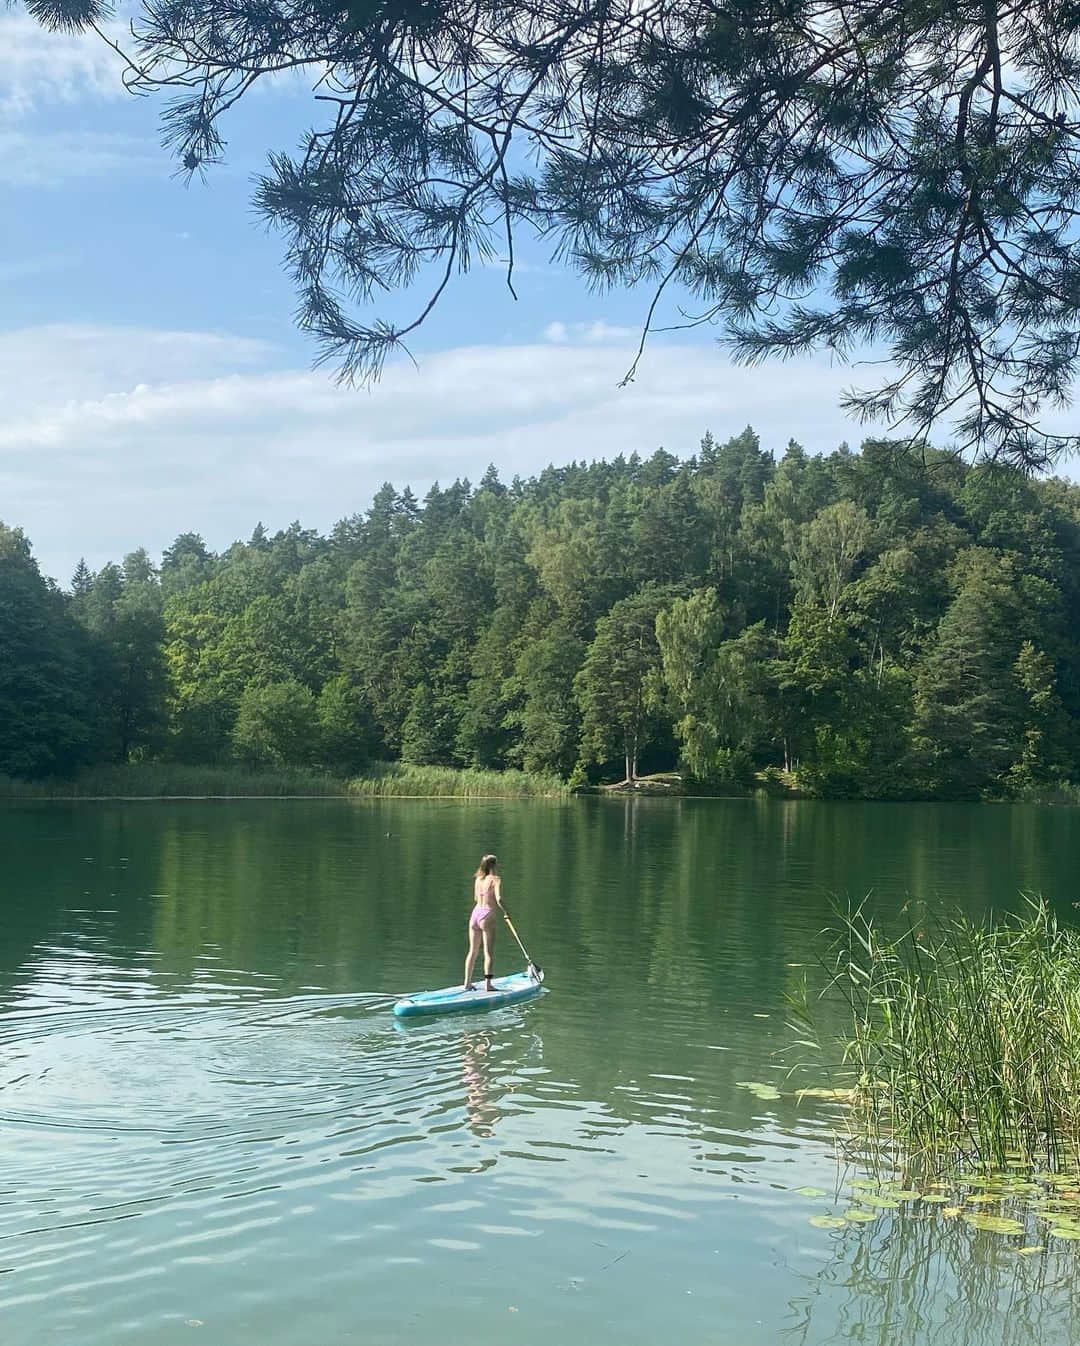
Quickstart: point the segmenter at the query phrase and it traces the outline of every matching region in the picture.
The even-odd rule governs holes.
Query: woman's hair
[[[488,876],[495,872],[497,861],[497,857],[491,853],[483,856],[474,877],[478,879],[484,877]]]

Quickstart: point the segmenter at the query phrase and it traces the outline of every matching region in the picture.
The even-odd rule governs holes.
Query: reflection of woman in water
[[[471,977],[476,959],[482,944],[484,957],[484,974],[487,991],[493,991],[493,954],[497,914],[505,914],[501,899],[501,879],[497,872],[497,857],[490,854],[483,856],[474,877],[474,901],[468,927],[468,950],[465,963],[464,990],[472,990]]]
[[[462,1036],[462,1064],[466,1095],[466,1113],[469,1127],[477,1136],[488,1137],[493,1133],[493,1125],[499,1113],[488,1097],[488,1086],[490,1039],[486,1033],[475,1034],[467,1032]]]

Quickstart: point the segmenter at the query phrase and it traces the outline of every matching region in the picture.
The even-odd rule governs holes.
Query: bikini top
[[[495,881],[491,875],[475,880],[474,885],[474,903],[489,906],[494,905]]]

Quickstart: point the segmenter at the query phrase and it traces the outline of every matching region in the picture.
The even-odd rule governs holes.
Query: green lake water
[[[912,1346],[1073,1343],[1080,1335],[1078,1243],[1021,1258],[1015,1243],[918,1206],[836,1231],[807,1222],[849,1204],[831,1142],[836,1105],[793,1097],[778,1050],[788,1041],[783,996],[816,972],[832,895],[862,897],[889,923],[909,897],[974,914],[1019,903],[1019,890],[1041,890],[1069,917],[1080,894],[1080,811],[1030,807],[625,800],[488,802],[319,800],[32,804],[0,810],[0,1154],[0,1338],[6,1346],[211,1343],[215,1346],[415,1346],[438,1341],[739,1346],[849,1342]],[[540,1000],[486,1014],[398,1026],[389,1011],[394,995],[459,978],[474,864],[486,849],[500,854],[507,906],[548,981]],[[502,971],[523,963],[504,931],[497,952]],[[774,1083],[782,1097],[759,1100],[744,1082]]]

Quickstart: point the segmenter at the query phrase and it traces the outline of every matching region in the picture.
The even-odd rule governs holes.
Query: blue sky
[[[309,90],[292,82],[250,95],[229,123],[229,162],[211,170],[206,183],[183,184],[159,143],[158,105],[123,93],[114,57],[96,39],[47,35],[20,10],[0,10],[0,519],[26,529],[44,572],[66,583],[81,554],[95,568],[141,545],[155,556],[181,531],[200,531],[214,549],[249,535],[259,520],[273,531],[296,519],[323,530],[344,515],[363,510],[385,479],[423,492],[433,481],[478,476],[494,460],[506,480],[553,462],[657,448],[689,455],[707,427],[720,439],[751,423],[777,452],[793,436],[816,452],[862,435],[837,406],[854,373],[818,360],[747,370],[732,367],[708,328],[654,339],[632,387],[617,387],[632,358],[648,298],[643,292],[596,296],[534,248],[524,248],[514,303],[497,268],[460,277],[412,346],[419,366],[397,359],[373,390],[339,388],[327,372],[313,370],[314,348],[293,326],[294,296],[281,267],[281,244],[252,213],[251,182],[269,148],[292,148],[314,113]]]

